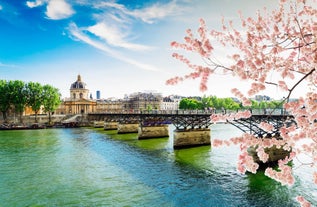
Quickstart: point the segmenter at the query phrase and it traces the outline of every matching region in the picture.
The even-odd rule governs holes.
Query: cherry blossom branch
[[[294,85],[290,90],[289,88],[289,92],[288,95],[285,100],[287,100],[287,102],[288,102],[291,95],[291,94],[296,87],[304,80],[313,73],[316,69],[314,67],[311,71],[304,76],[295,84]]]
[[[302,38],[306,45],[308,45],[306,41],[305,40],[306,33],[304,36],[303,31],[300,24],[297,17],[296,19],[295,17],[295,22],[296,22],[300,32]],[[311,36],[313,35],[311,34],[310,34]]]
[[[305,163],[307,162],[303,162],[297,157],[296,156],[296,160],[301,164],[299,165],[295,168],[293,169],[296,170],[302,167],[303,166],[310,166],[314,164],[314,162],[309,162]]]

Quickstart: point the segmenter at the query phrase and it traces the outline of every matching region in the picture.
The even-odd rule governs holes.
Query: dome
[[[78,74],[77,81],[71,84],[71,88],[69,89],[85,89],[86,85],[85,83],[81,81],[81,76],[79,75]]]

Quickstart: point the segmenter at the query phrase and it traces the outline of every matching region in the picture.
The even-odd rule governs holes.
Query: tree
[[[172,42],[170,46],[200,55],[203,60],[201,65],[190,62],[190,58],[178,53],[174,53],[173,57],[188,65],[194,71],[183,77],[176,77],[168,80],[166,84],[175,84],[187,78],[201,78],[200,85],[200,90],[205,91],[207,86],[208,77],[220,70],[224,73],[251,82],[247,95],[236,88],[232,88],[232,93],[241,100],[244,106],[250,106],[251,102],[248,97],[255,95],[271,86],[284,90],[285,94],[282,102],[283,106],[294,118],[296,125],[284,126],[280,129],[281,140],[271,139],[258,139],[251,135],[244,135],[238,139],[231,139],[232,143],[240,143],[241,151],[238,170],[243,172],[249,171],[255,173],[259,167],[248,154],[247,149],[252,146],[258,146],[258,155],[264,163],[267,159],[267,154],[263,153],[265,147],[274,145],[288,149],[292,149],[290,156],[278,162],[278,169],[266,168],[265,174],[270,177],[279,181],[283,184],[292,185],[295,180],[292,173],[292,168],[287,163],[293,160],[302,150],[311,157],[311,162],[305,163],[313,168],[313,180],[317,185],[317,135],[316,131],[317,125],[317,95],[316,91],[317,79],[316,67],[317,63],[317,17],[316,0],[307,1],[303,0],[292,1],[280,0],[278,7],[271,11],[264,9],[258,12],[255,18],[249,17],[245,19],[240,12],[241,27],[234,26],[232,21],[227,22],[223,20],[221,31],[207,29],[205,21],[201,18],[197,38],[189,28],[183,42],[185,43]],[[289,101],[294,90],[302,86],[305,81],[310,85],[305,94],[296,101],[292,102]],[[228,49],[230,61],[222,64],[215,58],[218,46]],[[303,205],[309,205],[307,201],[299,195],[296,200]],[[246,110],[245,112],[240,112],[237,116],[249,117],[250,113]],[[262,125],[267,131],[272,125]],[[301,144],[303,140],[310,140],[305,145]],[[221,142],[221,140],[214,140],[214,145]],[[220,118],[213,115],[212,118]],[[274,79],[269,78],[274,75]]]
[[[259,104],[259,108],[262,109],[268,108],[266,107],[268,106],[267,102],[263,101],[262,100]]]
[[[8,85],[9,83],[8,82],[4,80],[0,80],[0,110],[2,113],[4,122],[6,123],[7,121],[7,113],[10,108],[11,102],[10,97],[9,99],[10,91],[8,89],[9,86]]]
[[[204,96],[203,98],[202,96],[201,103],[202,106],[201,107],[202,110],[207,109],[212,106],[212,102],[211,97],[208,97]]]
[[[19,119],[20,123],[23,123],[22,116],[23,113],[28,101],[28,96],[26,88],[26,84],[23,81],[17,80],[13,81],[9,81],[8,89],[9,91],[9,99],[11,100],[15,110],[19,115]]]
[[[151,106],[150,104],[146,106],[146,110],[149,112],[153,110],[152,104]]]
[[[222,105],[220,102],[220,101],[216,96],[212,96],[211,99],[213,107],[217,109],[221,109]]]
[[[279,101],[273,101],[275,100],[268,102],[268,108],[274,109],[275,108],[282,108],[282,103]]]
[[[254,109],[259,109],[260,108],[259,104],[260,103],[254,100],[251,100],[251,108]]]
[[[240,108],[239,104],[232,99],[233,98],[224,98],[223,100],[224,108],[227,109],[232,110],[236,110]]]
[[[35,122],[37,122],[37,115],[40,109],[43,102],[43,88],[41,84],[36,82],[28,82],[26,86],[27,90],[28,102],[27,104],[31,107],[35,114]]]
[[[185,98],[181,100],[179,106],[180,109],[191,109],[189,110],[197,109],[199,108],[199,104],[198,100],[189,98]]]
[[[61,96],[58,89],[53,87],[53,86],[47,84],[43,86],[42,100],[43,108],[44,112],[48,112],[49,116],[49,124],[51,124],[51,115],[53,111],[55,111],[60,104],[61,102],[60,98]]]

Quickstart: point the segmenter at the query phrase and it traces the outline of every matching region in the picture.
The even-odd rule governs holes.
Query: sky
[[[11,80],[22,80],[26,82],[38,82],[42,84],[49,84],[59,89],[63,97],[70,97],[69,92],[70,85],[75,82],[79,73],[94,98],[98,89],[101,93],[101,98],[123,98],[125,94],[153,91],[161,93],[165,96],[170,95],[196,96],[209,95],[215,95],[219,97],[232,97],[230,91],[234,84],[245,87],[240,81],[219,75],[209,81],[207,92],[199,92],[199,80],[189,80],[176,85],[165,85],[166,80],[178,75],[186,74],[190,70],[184,65],[172,57],[173,50],[169,44],[173,41],[182,41],[185,34],[186,29],[190,28],[194,30],[198,28],[200,18],[205,18],[208,28],[220,28],[222,18],[239,22],[238,10],[246,16],[255,15],[257,8],[278,6],[277,0],[165,0],[31,0],[0,0],[0,79]],[[225,58],[227,51],[222,51]],[[279,92],[273,90],[274,95]]]

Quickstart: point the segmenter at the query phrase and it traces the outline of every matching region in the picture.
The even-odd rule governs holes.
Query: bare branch
[[[313,73],[316,69],[314,67],[311,71],[304,76],[290,89],[289,88],[289,93],[287,97],[286,98],[287,101],[289,101],[289,99],[291,95],[291,94],[296,87],[304,80]]]

